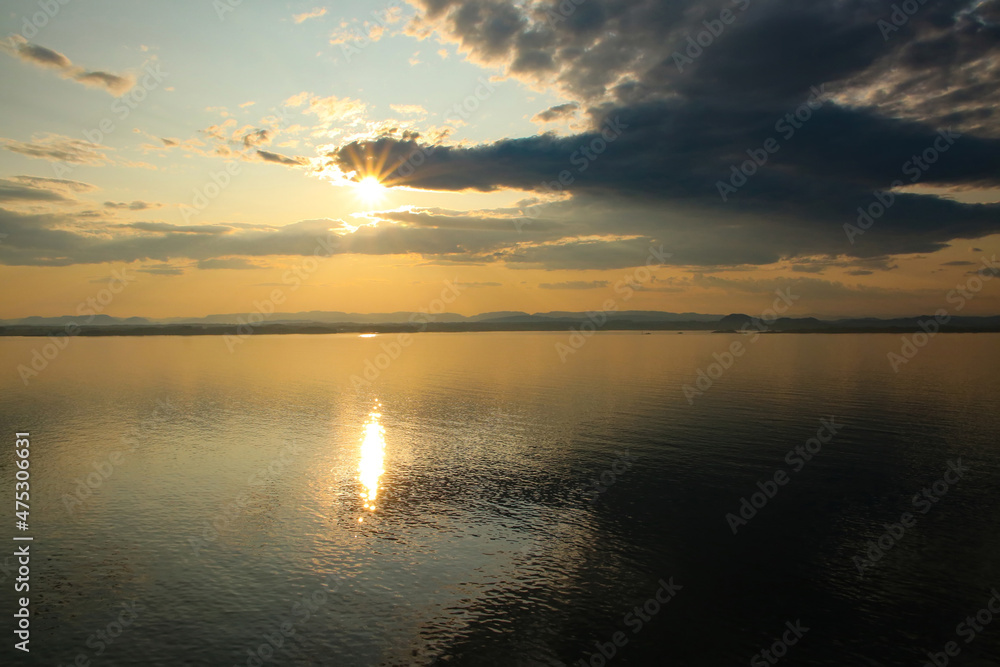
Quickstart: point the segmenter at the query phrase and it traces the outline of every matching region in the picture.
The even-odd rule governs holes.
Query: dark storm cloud
[[[456,42],[478,61],[503,65],[515,76],[553,81],[579,100],[612,100],[627,104],[682,95],[689,99],[716,99],[769,106],[792,102],[818,83],[850,85],[865,81],[892,86],[894,92],[874,101],[875,106],[917,105],[935,101],[956,76],[958,88],[984,93],[1000,76],[989,60],[998,48],[998,0],[922,3],[913,15],[893,15],[896,5],[860,0],[822,0],[818,2],[790,2],[782,0],[677,0],[587,0],[581,3],[558,1],[526,4],[512,0],[415,0],[425,11],[415,22],[415,32],[435,29],[439,35]],[[990,110],[989,101],[978,97],[978,112]],[[933,78],[933,87],[922,85]]]
[[[1000,208],[995,204],[965,204],[931,195],[893,193],[891,206],[864,235],[846,235],[844,229],[875,201],[873,193],[910,184],[991,188],[1000,185],[1000,125],[992,120],[1000,68],[990,64],[1000,45],[997,2],[923,4],[913,16],[892,18],[893,7],[860,0],[790,3],[759,0],[666,3],[650,0],[595,0],[538,6],[506,1],[425,0],[416,30],[433,28],[481,61],[504,65],[511,76],[553,81],[586,106],[593,130],[573,136],[540,135],[479,145],[422,145],[389,137],[341,146],[326,158],[346,172],[357,154],[385,155],[394,169],[385,183],[441,191],[519,189],[540,193],[569,193],[566,233],[627,234],[680,249],[673,260],[687,264],[757,264],[810,255],[847,255],[863,258],[940,250],[952,239],[979,237],[1000,231]],[[592,246],[569,244],[523,248],[513,236],[504,261],[553,261],[562,267],[567,252],[591,253]],[[573,110],[574,102],[542,111],[535,119],[545,122]],[[767,157],[764,165],[748,164],[749,178],[734,174],[752,155]],[[608,204],[626,202],[635,215],[623,215]],[[880,20],[896,20],[900,30],[880,29]],[[532,55],[541,50],[553,55],[551,63]],[[596,209],[608,212],[605,220],[594,219]],[[762,150],[768,139],[777,152]]]
[[[681,87],[692,93],[725,88],[773,98],[776,92],[794,97],[796,91],[805,90],[819,78],[827,82],[870,64],[885,47],[874,22],[878,15],[872,3],[862,1],[803,3],[752,0],[696,2],[692,0],[666,3],[659,0],[588,0],[582,3],[555,2],[527,5],[515,1],[423,0],[426,16],[421,23],[434,27],[482,61],[507,64],[514,73],[543,78],[550,76],[576,96],[597,99],[613,88],[621,101],[637,96],[674,94]],[[707,20],[723,28],[700,53],[694,53],[696,63],[679,71],[672,54],[684,51],[689,36],[695,39]],[[718,22],[723,11],[730,12],[728,25]],[[547,59],[536,55],[541,52],[554,55]]]
[[[566,137],[546,135],[500,141],[473,147],[434,146],[429,150],[415,142],[388,138],[346,145],[327,156],[346,171],[354,154],[388,155],[388,163],[401,165],[386,182],[428,189],[489,191],[509,187],[545,192],[550,190],[623,192],[661,198],[719,196],[715,181],[729,179],[731,166],[749,159],[746,151],[759,149],[768,138],[774,138],[781,147],[750,180],[751,186],[764,180],[777,190],[782,183],[800,184],[797,177],[829,180],[835,185],[865,189],[888,186],[894,179],[909,179],[913,174],[902,172],[908,161],[936,144],[947,147],[930,169],[920,171],[920,183],[997,185],[1000,181],[1000,140],[952,134],[939,141],[936,129],[916,123],[882,118],[867,113],[847,110],[827,103],[797,129],[784,121],[784,115],[796,112],[797,106],[774,110],[727,109],[693,103],[658,102],[609,110],[600,120],[601,131]],[[419,168],[406,169],[408,158],[422,152],[428,154]],[[568,171],[573,182],[562,185],[557,182],[561,171]]]
[[[784,257],[814,253],[865,256],[937,250],[953,238],[974,238],[1000,230],[1000,206],[988,204],[965,204],[928,195],[894,193],[892,206],[871,231],[850,244],[842,225],[856,223],[858,206],[870,207],[874,190],[887,190],[894,181],[943,185],[1000,183],[1000,140],[970,136],[944,137],[922,124],[883,118],[826,104],[787,141],[774,127],[782,113],[663,103],[616,109],[608,114],[607,127],[621,127],[621,135],[609,142],[598,132],[569,137],[539,136],[472,147],[436,146],[410,176],[390,176],[386,183],[436,190],[490,190],[514,188],[544,192],[565,191],[573,194],[583,215],[603,198],[647,207],[642,217],[625,217],[609,209],[602,233],[642,232],[667,243],[680,231],[699,236],[712,229],[726,236],[703,242],[728,246],[735,234],[723,230],[734,226],[767,240],[767,248],[756,242],[728,249],[709,247],[693,264],[728,255],[737,263],[764,263]],[[403,164],[422,149],[415,143],[383,138],[372,144],[345,146],[328,158],[346,169],[356,153],[388,154],[390,164]],[[747,149],[760,152],[767,138],[775,138],[782,146],[744,185],[722,200],[717,183],[730,181],[733,166],[748,160]],[[934,164],[921,171],[913,160],[929,149],[937,151]],[[677,220],[686,219],[699,228],[675,229]],[[588,147],[605,150],[593,160],[586,159]],[[645,222],[658,209],[660,221],[652,226]],[[580,220],[567,223],[567,233],[582,227]]]

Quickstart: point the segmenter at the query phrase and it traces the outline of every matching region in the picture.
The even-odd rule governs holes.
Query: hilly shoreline
[[[814,318],[779,318],[769,323],[745,314],[713,315],[652,311],[594,312],[557,312],[532,314],[515,312],[489,313],[468,317],[454,314],[398,313],[370,314],[324,312],[275,314],[266,318],[258,313],[208,316],[202,318],[159,320],[140,318],[115,318],[104,315],[82,318],[67,316],[51,318],[32,317],[15,320],[0,320],[0,336],[136,336],[167,335],[177,336],[208,335],[372,333],[379,334],[433,332],[563,331],[578,330],[581,326],[607,331],[704,331],[716,333],[738,333],[741,329],[766,333],[905,333],[920,329],[921,323],[933,320],[933,316],[884,319],[864,318],[825,320]],[[970,317],[953,317],[939,327],[942,333],[1000,332],[1000,316]]]

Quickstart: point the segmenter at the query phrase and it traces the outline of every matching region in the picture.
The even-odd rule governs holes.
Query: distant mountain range
[[[362,314],[333,311],[310,311],[293,313],[273,313],[264,317],[267,323],[382,324],[401,324],[430,321],[441,323],[481,322],[516,323],[541,323],[564,320],[578,321],[587,319],[587,312],[557,311],[531,314],[519,311],[500,311],[468,316],[451,313],[431,314],[403,312]],[[193,317],[165,318],[160,319],[139,317],[117,318],[105,315],[96,315],[92,318],[75,316],[45,317],[35,316],[17,319],[0,320],[0,326],[64,326],[70,323],[97,325],[213,324],[236,324],[249,321],[252,314],[255,321],[261,314],[235,313]],[[694,313],[673,313],[658,311],[618,311],[607,313],[609,321],[662,322],[715,322],[722,319],[724,315],[709,315]]]
[[[489,312],[471,316],[448,313],[434,315],[405,312],[363,314],[332,311],[310,311],[294,313],[274,313],[263,317],[258,313],[230,314],[191,318],[119,318],[98,314],[91,318],[74,316],[40,317],[0,320],[0,335],[49,335],[63,333],[75,323],[83,335],[195,335],[232,333],[249,322],[257,333],[306,333],[436,331],[530,331],[567,330],[588,323],[605,330],[667,330],[738,331],[743,327],[757,327],[752,316],[741,314],[724,315],[654,311],[620,311],[601,313],[558,311],[531,314],[518,311]],[[766,330],[772,332],[827,332],[832,333],[913,331],[933,320],[933,315],[884,319],[870,317],[823,320],[811,317],[778,319],[766,325]],[[1000,331],[1000,315],[980,317],[970,316],[954,316],[941,327],[941,331]]]

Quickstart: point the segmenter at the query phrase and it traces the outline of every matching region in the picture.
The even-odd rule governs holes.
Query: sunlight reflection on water
[[[381,475],[385,472],[383,467],[385,448],[385,431],[380,422],[381,415],[380,411],[381,405],[377,400],[375,407],[368,416],[368,420],[364,426],[364,434],[361,447],[361,458],[359,464],[359,479],[364,488],[361,496],[364,500],[364,508],[369,510],[374,511]],[[358,521],[362,522],[364,517],[359,517]]]

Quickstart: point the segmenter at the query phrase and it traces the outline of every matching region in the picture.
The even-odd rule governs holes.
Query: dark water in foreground
[[[953,641],[959,652],[948,665],[1000,665],[1000,613],[981,612],[1000,585],[1000,335],[940,335],[895,374],[885,359],[900,343],[893,335],[764,335],[690,405],[681,391],[736,335],[599,333],[563,364],[553,348],[565,333],[422,334],[365,387],[350,383],[396,336],[253,336],[231,353],[217,337],[76,339],[26,388],[11,368],[29,360],[40,339],[0,339],[4,367],[0,419],[7,442],[17,429],[31,431],[32,639],[30,656],[12,650],[13,573],[0,571],[6,626],[2,664],[69,665],[81,655],[95,665],[257,665],[261,655],[265,665],[515,665],[604,664],[594,652],[615,650],[609,665],[767,665],[764,649],[782,665],[922,665]],[[734,535],[727,517],[779,470],[786,482]],[[796,454],[832,415],[837,431],[806,460]],[[12,493],[14,468],[11,446],[0,452],[3,497]],[[860,575],[858,565],[878,538],[888,549]],[[592,481],[619,472],[594,503]],[[967,472],[934,485],[958,459]]]

